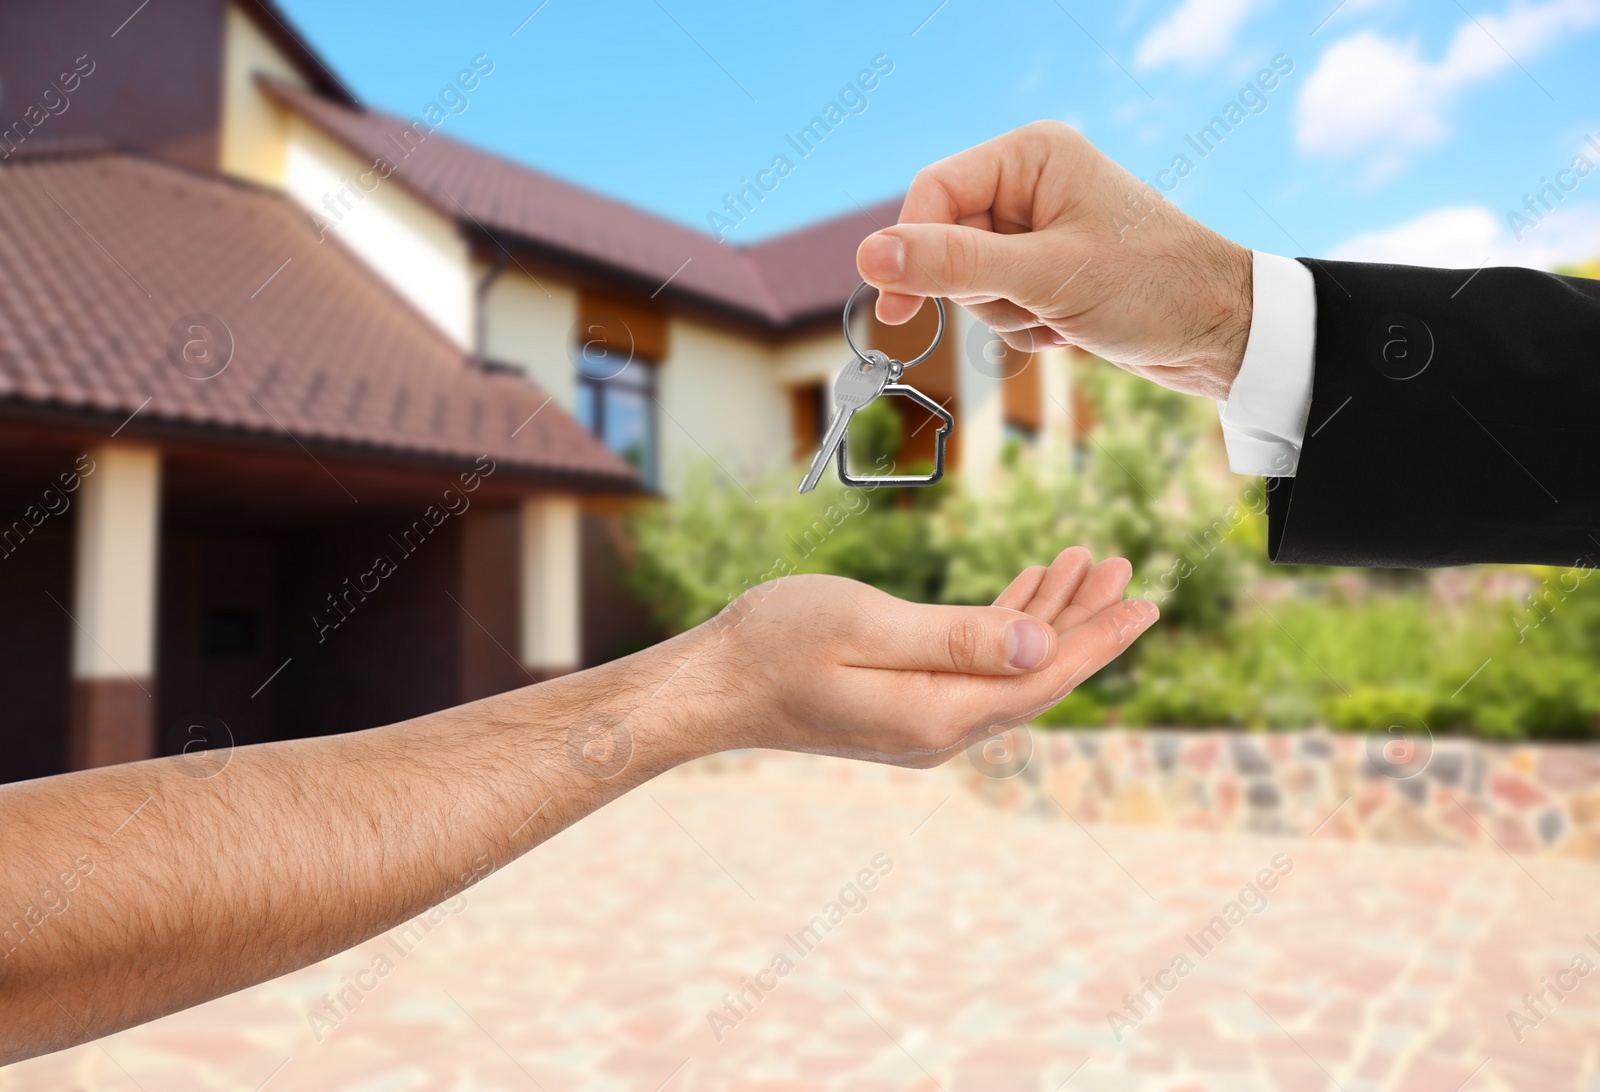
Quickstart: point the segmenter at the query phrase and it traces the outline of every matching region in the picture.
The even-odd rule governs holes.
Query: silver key
[[[891,380],[892,362],[886,354],[876,350],[871,350],[853,359],[839,375],[834,386],[834,412],[821,446],[800,486],[800,493],[807,493],[815,488],[828,463],[845,439],[849,423],[854,414],[878,397]]]

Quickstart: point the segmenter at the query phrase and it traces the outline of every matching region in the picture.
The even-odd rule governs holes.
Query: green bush
[[[1351,692],[1331,697],[1326,703],[1328,723],[1333,727],[1349,731],[1382,733],[1395,724],[1414,726],[1419,722],[1426,724],[1432,721],[1436,699],[1425,691],[1407,688],[1360,686]]]
[[[652,503],[639,510],[632,521],[635,562],[629,574],[630,590],[652,607],[656,620],[672,631],[686,630],[713,616],[737,595],[766,581],[794,573],[831,573],[860,580],[907,599],[936,602],[944,584],[947,560],[929,539],[929,509],[905,504],[895,489],[848,489],[827,475],[812,494],[797,494],[794,474],[787,473],[744,485],[729,481],[719,468],[709,463],[692,470],[671,502]],[[937,505],[937,496],[922,503]]]
[[[949,554],[949,572],[944,594],[949,603],[988,603],[1022,567],[1047,561],[1067,545],[1083,544],[1097,556],[1120,555],[1130,560],[1136,574],[1129,591],[1160,605],[1166,625],[1205,630],[1223,625],[1255,558],[1236,541],[1250,524],[1249,507],[1222,487],[1205,463],[1215,459],[1215,409],[1104,366],[1084,374],[1082,381],[1102,420],[1084,451],[1078,469],[1059,468],[1048,478],[1038,473],[1031,460],[1013,455],[1000,482],[980,496],[956,494],[937,528],[940,548]]]

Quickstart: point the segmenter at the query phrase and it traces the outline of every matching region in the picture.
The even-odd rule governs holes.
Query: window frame
[[[660,456],[660,407],[657,395],[659,384],[656,363],[634,356],[627,358],[621,368],[607,376],[595,375],[584,369],[593,350],[588,346],[577,346],[575,353],[574,370],[577,376],[576,405],[579,422],[610,451],[634,465],[624,452],[612,446],[607,437],[607,390],[625,391],[643,396],[645,431],[643,466],[634,466],[642,482],[650,488],[658,487],[661,475]],[[581,413],[586,395],[593,421],[585,421]],[[622,358],[619,354],[600,349],[606,358]]]

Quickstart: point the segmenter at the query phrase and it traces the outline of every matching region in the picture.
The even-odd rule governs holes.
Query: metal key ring
[[[946,310],[943,300],[937,297],[932,297],[937,309],[938,325],[933,341],[927,349],[910,361],[901,362],[901,369],[907,369],[926,360],[940,345],[946,329]],[[869,286],[864,280],[851,294],[846,303],[843,313],[843,325],[844,335],[848,345],[856,356],[865,358],[865,354],[856,346],[851,336],[850,325],[850,313],[855,300],[862,290]]]

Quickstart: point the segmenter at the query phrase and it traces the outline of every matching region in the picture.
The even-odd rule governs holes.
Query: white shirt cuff
[[[1237,474],[1292,478],[1296,472],[1313,389],[1316,304],[1312,273],[1300,262],[1254,251],[1252,323],[1241,368],[1226,401],[1217,401],[1231,470]]]

